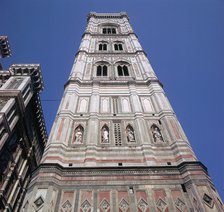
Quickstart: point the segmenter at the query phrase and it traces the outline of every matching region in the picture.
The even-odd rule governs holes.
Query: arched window
[[[102,68],[100,65],[98,66],[97,67],[97,76],[101,76]]]
[[[125,66],[124,64],[123,69],[124,76],[129,76],[128,69],[126,65]]]
[[[120,65],[117,67],[118,71],[118,76],[123,76],[122,67]]]
[[[116,28],[110,27],[105,27],[102,29],[102,33],[105,34],[116,34]]]
[[[107,44],[105,43],[100,43],[99,46],[99,51],[106,51],[107,49]]]
[[[135,139],[134,130],[130,124],[126,127],[126,133],[128,142],[135,142]]]
[[[73,143],[78,144],[82,144],[83,143],[83,139],[84,129],[80,124],[79,126],[77,126],[74,132],[74,136]]]
[[[105,124],[101,129],[101,143],[109,143],[109,129],[107,125]]]
[[[114,46],[114,50],[117,51],[122,51],[123,49],[123,45],[120,43],[115,43]]]
[[[118,76],[129,76],[129,74],[128,67],[125,65],[121,66],[120,64],[117,68],[118,74]]]
[[[103,49],[103,45],[101,44],[99,44],[99,50],[102,50]]]
[[[105,65],[99,65],[98,64],[97,69],[96,75],[99,76],[106,76],[109,74],[107,73],[108,67]]]
[[[107,44],[103,44],[103,50],[107,50]]]
[[[116,34],[116,29],[114,28],[112,28],[112,34]]]
[[[114,44],[114,48],[117,52],[118,48],[118,45],[116,44]]]
[[[103,76],[107,76],[107,66],[105,64],[103,67]]]
[[[119,50],[122,51],[123,49],[123,48],[122,44],[119,44]]]

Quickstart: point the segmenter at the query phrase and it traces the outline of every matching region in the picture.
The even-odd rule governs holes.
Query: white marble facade
[[[79,50],[76,56],[66,87],[50,136],[48,143],[51,146],[46,153],[42,161],[50,162],[56,150],[56,146],[64,144],[70,152],[74,151],[73,158],[77,153],[77,148],[88,148],[93,145],[98,148],[105,145],[109,145],[112,149],[107,156],[108,160],[113,157],[113,148],[119,145],[122,152],[128,146],[139,146],[144,145],[148,146],[142,156],[140,148],[126,153],[125,160],[131,159],[132,154],[142,157],[143,164],[160,164],[159,160],[147,161],[150,158],[165,157],[169,154],[168,158],[172,159],[176,164],[189,159],[182,157],[179,159],[175,159],[179,141],[184,147],[179,154],[183,154],[190,149],[192,160],[196,160],[194,154],[190,148],[186,137],[173,111],[161,85],[154,72],[131,26],[127,15],[121,15],[117,14],[112,18],[105,16],[100,17],[93,15],[89,16],[87,27],[82,39]],[[64,149],[60,151],[62,154],[58,162],[63,165],[67,166],[62,159],[70,156]],[[167,148],[167,152],[164,156],[160,154],[160,149],[150,150],[153,146]],[[74,142],[75,134],[83,134],[82,142]],[[104,134],[108,134],[108,138],[107,142],[102,142],[102,129]],[[92,156],[98,158],[102,152],[96,151]],[[156,133],[161,134],[161,140],[155,140]],[[128,142],[133,133],[133,142]],[[80,132],[76,129],[80,123]],[[175,149],[170,148],[175,142]],[[119,155],[117,159],[123,160]],[[106,126],[101,126],[103,122]],[[109,162],[107,165],[112,166]]]
[[[74,62],[49,138],[42,161],[42,166],[31,183],[34,189],[30,188],[24,202],[24,211],[30,211],[34,208],[39,211],[63,211],[150,211],[198,211],[205,200],[213,210],[199,210],[201,211],[222,211],[218,205],[214,206],[213,201],[218,198],[216,193],[212,196],[209,192],[210,186],[205,175],[192,150],[181,126],[165,94],[161,84],[157,78],[130,24],[126,13],[111,13],[113,14],[90,13],[86,30],[83,35],[80,47]],[[195,174],[191,175],[192,170],[196,170],[197,179],[201,179],[208,186],[203,190],[197,189],[198,184],[192,182]],[[189,196],[186,192],[195,194]]]

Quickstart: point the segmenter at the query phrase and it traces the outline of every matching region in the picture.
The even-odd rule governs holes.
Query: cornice
[[[70,78],[66,83],[64,86],[64,90],[69,84],[77,84],[81,86],[91,86],[96,84],[99,85],[132,85],[130,84],[137,85],[149,85],[154,83],[158,83],[163,89],[163,84],[156,78],[149,78],[145,80],[143,80],[137,81],[130,77],[129,76],[130,80],[124,79],[126,80],[119,80],[121,79],[115,80],[110,79],[102,81],[99,79],[89,80],[89,81],[78,79],[80,78]]]
[[[75,57],[80,53],[84,53],[91,56],[99,56],[103,55],[110,56],[117,56],[115,55],[122,56],[127,56],[132,55],[132,56],[137,54],[139,53],[143,53],[147,58],[147,55],[145,51],[143,50],[137,50],[134,52],[123,52],[125,51],[117,52],[109,51],[105,52],[107,51],[99,52],[100,51],[94,52],[89,52],[85,50],[78,50],[76,54],[75,53]]]
[[[138,39],[138,35],[137,37],[136,33],[132,32],[130,32],[123,34],[108,34],[96,33],[92,33],[88,31],[86,31],[82,34],[82,38],[87,34],[92,36],[99,37],[107,37],[105,38],[114,37],[120,37],[118,36],[123,37],[128,37],[130,35],[135,35]]]
[[[33,174],[36,175],[39,173],[56,173],[61,176],[98,176],[98,175],[102,176],[106,176],[110,175],[113,176],[136,175],[171,175],[177,174],[177,175],[181,174],[182,175],[187,172],[200,170],[207,174],[207,168],[199,161],[191,161],[187,162],[183,162],[180,164],[176,166],[133,166],[111,167],[64,167],[59,164],[50,163],[46,163],[40,164],[40,166],[36,169],[35,169]]]
[[[125,17],[129,20],[129,17],[126,12],[114,13],[104,13],[90,12],[87,17],[87,22],[89,21],[91,17],[92,17],[100,19],[121,19]]]
[[[41,71],[40,66],[39,64],[13,64],[9,69],[9,71],[13,74],[11,75],[18,76],[27,76],[27,75],[31,77],[31,79],[34,90],[35,91],[38,93],[43,90],[44,85]]]

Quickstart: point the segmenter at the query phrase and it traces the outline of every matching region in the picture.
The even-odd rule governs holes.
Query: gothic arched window
[[[161,132],[158,126],[154,124],[151,126],[151,130],[154,141],[156,143],[164,142]]]
[[[103,45],[101,44],[99,44],[99,50],[103,50]]]
[[[96,76],[107,76],[108,74],[107,69],[108,71],[108,67],[105,65],[98,65],[97,67],[97,71]]]
[[[123,46],[122,43],[115,43],[114,46],[114,50],[117,51],[122,51],[123,50]]]
[[[112,34],[116,34],[116,29],[114,28],[112,28]]]
[[[99,51],[106,51],[107,49],[107,44],[105,43],[100,43],[99,46]]]
[[[116,28],[112,27],[105,27],[102,29],[102,33],[105,34],[116,34]]]
[[[101,129],[101,143],[109,143],[109,129],[107,125],[105,124]]]
[[[114,48],[117,52],[118,48],[118,44],[114,44]]]
[[[125,65],[119,65],[117,66],[118,76],[129,76],[129,74],[128,67]]]
[[[80,124],[79,126],[77,126],[74,132],[74,136],[73,143],[78,144],[82,144],[83,143],[83,139],[84,129]]]
[[[126,127],[126,134],[128,142],[135,142],[135,139],[134,130],[130,124]]]

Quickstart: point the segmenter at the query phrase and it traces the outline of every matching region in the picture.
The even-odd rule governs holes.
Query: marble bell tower
[[[66,83],[64,93],[49,138],[40,166],[34,173],[22,207],[22,211],[33,211],[90,212],[94,211],[105,212],[171,212],[224,211],[222,202],[208,174],[205,166],[198,161],[180,124],[165,94],[161,83],[156,76],[137,37],[130,24],[128,15],[124,13],[99,13],[91,12],[88,16],[86,28],[69,77]]]

